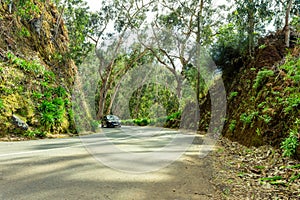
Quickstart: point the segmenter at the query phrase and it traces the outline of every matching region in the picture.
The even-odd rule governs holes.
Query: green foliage
[[[59,98],[55,98],[51,101],[47,100],[43,100],[39,108],[39,110],[41,113],[41,123],[47,131],[54,128],[55,126],[60,125],[63,119],[65,111],[64,101],[62,98],[58,97]]]
[[[300,67],[299,69],[300,63],[300,58],[294,58],[289,54],[285,57],[286,60],[284,64],[280,66],[280,70],[281,69],[287,72],[287,77],[285,77],[294,81],[299,82],[300,80]]]
[[[236,125],[236,122],[237,124],[236,120],[231,120],[230,124],[229,125],[229,129],[232,133],[235,129]]]
[[[27,130],[29,131],[25,131],[27,132],[23,135],[26,137],[31,138],[31,139],[35,137],[35,132],[31,130]]]
[[[231,92],[229,96],[229,100],[231,100],[238,95],[238,92],[234,91],[232,92]]]
[[[289,113],[295,109],[300,105],[300,93],[295,93],[291,94],[287,99],[286,97],[286,101],[284,103],[286,107],[284,108],[284,112],[287,113]]]
[[[254,166],[255,169],[260,169],[261,170],[267,168],[265,166],[257,165],[259,166]]]
[[[58,63],[59,63],[63,62],[63,58],[64,59],[62,55],[58,52],[55,52],[52,56],[54,60]]]
[[[55,119],[53,115],[53,113],[51,113],[43,112],[41,116],[41,120],[40,121],[43,126],[44,126],[45,130],[49,130],[48,131],[55,126]]]
[[[265,102],[261,102],[258,106],[258,108],[262,108],[268,103],[264,101]]]
[[[39,92],[34,91],[32,94],[32,97],[37,99],[41,99],[43,96],[43,94]]]
[[[32,139],[37,137],[40,138],[45,138],[47,134],[46,132],[38,130],[38,129],[34,130],[29,130],[25,132],[24,136]]]
[[[259,49],[263,49],[267,47],[265,44],[263,44],[258,47]]]
[[[173,94],[169,89],[164,86],[155,84],[147,84],[137,89],[133,94],[129,102],[130,115],[134,118],[138,119],[149,118],[155,118],[157,114],[159,115],[163,115],[167,114],[168,115],[175,112],[179,109],[179,103],[176,94]]]
[[[65,55],[74,60],[77,65],[81,64],[84,59],[88,53],[92,50],[93,46],[90,40],[86,39],[88,35],[94,35],[98,36],[101,28],[98,29],[92,26],[93,23],[102,23],[109,19],[100,19],[102,13],[98,15],[97,13],[92,14],[89,10],[86,2],[82,0],[70,0],[66,2],[62,1],[56,6],[60,9],[65,8],[64,13],[64,19],[66,26],[68,30],[68,35],[70,39],[70,43],[69,48],[70,50],[69,55]],[[60,55],[54,56],[59,63],[63,59]]]
[[[256,133],[259,137],[261,135],[261,131],[260,128],[256,128]]]
[[[0,110],[4,108],[3,100],[1,98],[0,101]]]
[[[238,71],[238,70],[241,66],[240,61],[244,51],[245,51],[246,47],[245,39],[244,35],[237,31],[236,25],[232,23],[228,23],[220,27],[218,33],[215,38],[216,38],[216,41],[212,46],[211,56],[216,64],[218,66],[222,69],[222,73],[224,78],[231,78],[234,73]]]
[[[92,120],[90,123],[91,127],[93,132],[96,132],[98,130],[100,122],[99,124],[99,121],[95,120]]]
[[[250,114],[244,113],[241,114],[240,119],[244,124],[251,124],[253,119],[254,119],[254,117],[258,116],[258,112],[257,111],[253,112],[255,111],[251,112]]]
[[[20,1],[16,1],[17,15],[18,15],[25,20],[30,20],[35,16],[40,13],[40,10],[37,4],[36,6],[33,1],[29,0],[18,0]]]
[[[35,75],[42,74],[43,74],[45,70],[44,66],[40,64],[35,62],[36,61],[28,61],[21,58],[19,58],[12,53],[10,52],[8,52],[7,55],[7,57],[11,63],[12,64],[16,65],[19,69],[26,71],[24,72],[34,73]]]
[[[260,181],[263,182],[268,182],[272,185],[279,185],[284,184],[281,180],[283,179],[282,176],[275,176],[271,177],[268,177],[260,178]]]
[[[47,81],[42,81],[41,84],[42,87],[47,88],[48,88],[48,84],[49,85]]]
[[[150,124],[150,119],[146,118],[141,118],[143,119],[134,119],[133,122],[139,126],[146,126]]]
[[[191,64],[186,64],[188,65],[185,65],[182,71],[182,73],[184,77],[189,83],[196,92],[197,90],[197,86],[199,89],[199,93],[200,91],[199,97],[202,97],[206,95],[209,89],[208,82],[209,81],[205,81],[204,77],[206,76],[205,71],[204,69],[201,69],[201,75],[202,76],[198,77],[198,72],[199,72],[195,66]],[[197,81],[195,81],[198,79],[198,78],[200,79]],[[208,74],[207,76],[209,76]],[[199,81],[199,83],[196,82],[198,82]]]
[[[274,76],[274,72],[271,70],[261,70],[263,71],[259,71],[256,78],[254,82],[253,88],[256,89],[258,89],[264,82],[269,77]]]
[[[14,90],[13,89],[8,87],[2,86],[1,88],[0,86],[0,90],[3,94],[8,95],[15,93],[14,92]]]
[[[286,167],[286,168],[291,169],[300,169],[300,164],[295,164],[297,165],[291,165]]]
[[[177,111],[179,112],[172,113],[171,115],[167,116],[167,120],[172,120],[170,121],[174,120],[177,120],[181,118],[181,111]]]
[[[50,83],[55,81],[55,74],[51,71],[47,71],[47,69],[44,73],[44,81],[46,82],[50,82]]]
[[[267,124],[269,124],[272,119],[272,117],[266,114],[263,115],[258,117],[261,119]]]
[[[22,27],[19,33],[20,36],[23,37],[30,37],[31,36],[30,33],[26,27]]]
[[[300,173],[296,174],[295,172],[294,175],[290,178],[289,182],[293,182],[299,179],[300,179]]]
[[[298,129],[292,129],[294,130],[290,130],[289,138],[288,136],[282,143],[281,147],[283,150],[283,156],[290,157],[294,155],[298,146],[299,146],[299,142],[298,135],[299,134]]]
[[[132,126],[135,124],[133,119],[128,119],[126,120],[121,120],[121,122],[123,125]]]
[[[60,86],[58,86],[58,87],[53,90],[55,90],[54,93],[57,94],[58,97],[60,97],[64,98],[67,94],[67,92],[64,87]]]
[[[275,7],[273,1],[269,1],[251,0],[252,1],[244,0],[239,1],[235,1],[234,6],[235,10],[229,16],[229,20],[234,22],[237,32],[241,35],[240,37],[244,38],[244,46],[246,42],[248,49],[248,53],[251,55],[257,43],[257,38],[261,35],[259,34],[264,34],[266,29],[265,26],[269,25],[271,21],[272,17],[274,17],[275,13],[279,12],[269,8],[271,7]],[[247,19],[246,23],[245,23],[244,19]]]

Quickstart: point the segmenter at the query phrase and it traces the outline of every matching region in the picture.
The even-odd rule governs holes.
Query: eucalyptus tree
[[[285,1],[281,0],[275,0],[274,5],[274,13],[276,13],[275,24],[278,30],[282,28],[283,31],[285,36],[285,43],[286,47],[289,47],[290,45],[290,38],[291,28],[290,24],[291,18],[295,17],[299,17],[298,18],[299,21],[300,13],[299,15],[300,7],[300,1],[298,0],[289,0]]]
[[[213,41],[214,29],[220,24],[221,20],[217,14],[217,7],[214,7],[211,0],[199,0],[184,1],[162,0],[157,2],[155,9],[153,11],[154,18],[152,23],[148,26],[146,30],[142,30],[146,36],[141,35],[140,40],[141,44],[146,48],[149,49],[156,58],[157,62],[164,66],[176,77],[177,87],[177,95],[179,99],[182,97],[182,85],[186,78],[186,71],[196,67],[196,61],[194,60],[200,52],[196,52],[197,46],[208,47]],[[204,81],[200,81],[201,77],[199,72],[203,71],[203,68],[190,71],[199,75],[188,77],[196,83],[194,84],[198,99],[198,101],[204,90],[200,88]],[[194,65],[190,65],[193,61]]]
[[[234,23],[239,31],[244,34],[244,37],[247,38],[248,45],[247,43],[248,52],[251,57],[256,43],[257,38],[259,35],[259,33],[266,33],[266,26],[270,24],[273,18],[274,14],[272,9],[273,1],[265,0],[235,0],[233,5],[234,10],[229,17],[229,22]]]
[[[90,26],[92,30],[91,34],[89,35],[89,39],[94,42],[95,49],[95,53],[100,62],[98,71],[100,78],[98,99],[97,112],[97,118],[101,119],[103,115],[110,112],[112,105],[122,77],[126,72],[129,69],[142,59],[142,57],[146,55],[147,51],[137,45],[129,38],[131,31],[135,28],[139,28],[144,22],[146,18],[146,13],[152,3],[152,0],[145,3],[143,1],[133,0],[128,0],[122,1],[115,0],[111,1],[103,1],[101,10],[93,14]]]
[[[65,55],[73,59],[77,65],[81,64],[83,60],[92,49],[92,44],[87,38],[89,33],[90,34],[92,30],[89,27],[91,16],[88,5],[87,5],[86,1],[82,0],[55,0],[54,2],[58,8],[59,14],[57,21],[58,25],[63,20],[66,26],[68,31],[69,43],[69,55]],[[58,31],[57,27],[54,31],[54,41]]]

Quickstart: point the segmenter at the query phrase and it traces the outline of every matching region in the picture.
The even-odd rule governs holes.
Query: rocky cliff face
[[[44,136],[48,134],[74,133],[74,127],[72,123],[71,92],[76,72],[76,67],[73,61],[68,58],[68,34],[63,22],[61,14],[52,3],[35,0],[15,0],[12,4],[6,3],[10,1],[0,1],[0,110],[0,137],[24,136],[29,137]]]

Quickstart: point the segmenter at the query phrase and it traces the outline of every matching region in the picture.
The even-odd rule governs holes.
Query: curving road
[[[209,156],[203,159],[198,157],[202,139],[198,136],[185,132],[185,133],[172,130],[149,127],[124,127],[112,129],[106,128],[95,134],[75,138],[59,139],[50,139],[15,142],[0,142],[0,199],[6,200],[13,199],[19,200],[24,199],[87,199],[120,200],[185,199],[214,199],[215,190],[209,181],[213,177],[213,172]]]

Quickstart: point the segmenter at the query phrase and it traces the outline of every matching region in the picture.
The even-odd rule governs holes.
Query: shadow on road
[[[158,170],[146,173],[136,174],[125,173],[108,167],[104,165],[87,152],[83,146],[80,146],[78,141],[73,141],[67,144],[65,140],[57,140],[50,144],[39,144],[32,147],[37,150],[51,149],[50,151],[7,157],[0,157],[0,199],[52,199],[95,199],[130,200],[135,199],[139,200],[166,199],[213,199],[214,192],[214,188],[209,182],[213,175],[213,171],[209,157],[205,159],[199,159],[197,155],[198,148],[190,148],[185,155],[175,161],[171,164]],[[125,163],[128,165],[151,165],[157,158],[152,158],[133,163]],[[99,156],[113,157],[113,152],[105,152]],[[121,139],[120,145],[129,145]],[[119,160],[119,165],[126,164]]]

